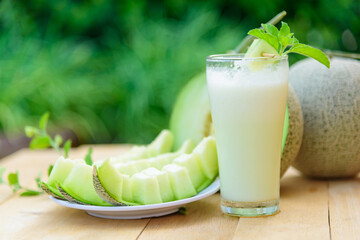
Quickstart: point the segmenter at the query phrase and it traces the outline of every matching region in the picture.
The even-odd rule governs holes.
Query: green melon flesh
[[[178,165],[182,166],[186,168],[188,172],[193,185],[198,193],[199,192],[204,188],[204,187],[210,179],[206,177],[201,168],[199,164],[200,162],[200,158],[199,154],[184,154],[175,159],[173,162],[174,163]]]
[[[143,159],[145,160],[140,160],[136,161],[133,163],[138,171],[141,171],[150,167],[150,163],[146,160],[148,159]]]
[[[177,157],[179,155],[177,154],[165,154],[152,158],[149,159],[148,162],[150,166],[160,170],[164,166],[171,163],[173,159]]]
[[[195,143],[199,143],[204,136],[208,136],[210,133],[211,119],[210,108],[206,84],[206,74],[204,73],[194,77],[183,89],[180,93],[177,99],[172,112],[170,122],[170,129],[173,133],[175,137],[174,144],[177,149],[186,139],[192,139]]]
[[[122,196],[123,201],[130,203],[129,205],[136,205],[136,204],[133,199],[133,195],[131,187],[131,179],[129,175],[122,175],[123,179],[123,192],[121,198]]]
[[[110,206],[112,205],[102,200],[97,194],[94,188],[92,180],[92,169],[89,165],[83,164],[76,164],[71,171],[63,183],[57,182],[58,186],[59,186],[69,195],[78,201],[87,204],[103,206]]]
[[[245,57],[250,58],[260,57],[264,57],[262,53],[273,54],[276,56],[279,56],[278,52],[269,44],[265,41],[260,39],[255,39],[249,48],[245,55]],[[249,62],[249,67],[251,71],[259,71],[268,66],[275,63],[276,62],[269,59],[269,61],[261,60],[263,61],[253,61]]]
[[[201,168],[206,176],[206,177],[210,179],[214,179],[218,174],[218,166],[217,151],[215,139],[214,137],[205,137],[193,151],[193,154],[200,156],[196,159],[198,159],[198,163]]]
[[[196,143],[191,139],[187,139],[175,153],[176,154],[191,153],[196,146]]]
[[[133,197],[133,201],[140,204],[151,204],[162,203],[162,199],[161,198],[159,185],[156,177],[154,176],[147,175],[141,172],[137,173],[132,176],[130,181],[132,192]]]
[[[135,167],[134,161],[129,161],[131,162],[121,163],[114,163],[114,167],[118,170],[119,173],[128,175],[132,175],[140,171]]]
[[[42,182],[42,188],[43,188],[47,189],[44,191],[55,197],[57,197],[63,199],[63,197],[57,188],[56,186],[56,182],[63,183],[75,165],[80,163],[84,163],[84,161],[80,159],[73,160],[71,159],[66,159],[62,156],[57,159],[57,160],[46,183]]]
[[[170,152],[173,146],[174,138],[173,134],[168,130],[162,130],[161,132],[155,139],[148,147],[152,153],[151,155],[153,156],[164,153],[169,152]]]
[[[166,202],[193,196],[208,186],[218,174],[216,145],[213,137],[209,137],[203,139],[195,148],[193,143],[186,141],[183,145],[177,152],[161,154],[159,156],[147,159],[130,161],[125,163],[115,163],[109,159],[94,167],[93,181],[96,191],[101,198],[110,203],[115,205],[119,205],[123,204],[127,205],[152,204]]]
[[[170,164],[165,166],[164,166],[162,170],[167,172],[169,176],[170,182],[175,198],[179,200],[180,199],[191,197],[197,194],[197,193],[192,183],[189,175],[187,169],[181,166],[174,164]]]
[[[123,202],[121,198],[123,190],[123,177],[109,159],[108,159],[98,166],[94,166],[93,174],[93,178],[94,187],[98,195],[105,200],[112,203],[118,203]]]
[[[152,167],[143,171],[142,173],[146,175],[156,177],[158,183],[161,196],[162,202],[167,202],[175,200],[175,199],[171,186],[168,174],[167,172],[158,170],[159,169],[153,168]]]
[[[118,162],[126,162],[132,160],[143,159],[148,158],[171,151],[173,145],[174,137],[172,133],[168,130],[162,130],[158,136],[148,145],[144,146],[135,146],[131,148],[129,152],[125,154],[113,159],[113,161]]]
[[[276,49],[273,48],[270,44],[265,41],[261,39],[255,39],[248,49],[245,55],[245,57],[250,58],[259,57],[263,57],[262,53],[275,54],[276,56],[280,56],[279,55]]]

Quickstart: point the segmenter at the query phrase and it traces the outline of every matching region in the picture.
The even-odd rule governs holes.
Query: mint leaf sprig
[[[294,33],[291,33],[290,28],[287,23],[281,21],[281,28],[279,29],[274,26],[270,24],[263,24],[261,25],[263,29],[258,28],[258,29],[249,30],[248,34],[263,40],[270,44],[278,53],[280,56],[289,54],[290,53],[297,53],[314,59],[325,65],[326,67],[330,68],[330,62],[328,58],[325,53],[318,49],[301,43],[295,38]]]
[[[22,191],[20,195],[21,196],[35,196],[40,195],[44,193],[41,189],[39,184],[41,176],[40,172],[38,176],[35,180],[37,184],[37,186],[39,190],[35,190],[23,187],[20,183],[19,180],[19,175],[17,170],[16,172],[10,173],[7,175],[8,185],[12,188],[13,192]],[[5,168],[2,167],[0,170],[0,183],[6,183],[2,178],[3,173],[5,172]]]
[[[32,139],[30,143],[30,149],[44,149],[50,147],[50,146],[54,148],[60,155],[64,155],[65,158],[67,158],[69,153],[69,149],[71,148],[71,144],[72,144],[71,140],[67,140],[64,144],[62,150],[61,146],[63,142],[63,138],[58,134],[57,133],[53,139],[47,132],[47,127],[48,121],[50,114],[47,112],[41,116],[38,126],[39,127],[27,126],[25,128],[25,132],[26,136]]]

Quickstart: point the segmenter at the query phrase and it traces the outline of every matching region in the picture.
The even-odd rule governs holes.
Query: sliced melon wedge
[[[73,199],[66,199],[72,202],[74,198],[78,202],[92,205],[107,206],[112,206],[100,198],[97,194],[94,188],[92,178],[92,167],[88,165],[84,164],[76,164],[71,171],[63,183],[57,182],[58,189],[64,192]]]
[[[65,199],[57,188],[56,183],[58,182],[63,183],[75,165],[80,164],[85,162],[81,159],[66,159],[62,156],[57,159],[49,177],[47,182],[41,182],[40,185],[43,190],[48,194],[56,198],[63,199]]]
[[[161,198],[159,185],[156,177],[151,175],[144,174],[143,172],[139,172],[141,173],[137,173],[132,176],[130,181],[133,198],[133,201],[140,204],[151,204],[162,203],[162,199]]]
[[[156,177],[159,187],[162,202],[167,202],[175,200],[175,197],[172,190],[168,174],[167,172],[158,170],[158,169],[151,167],[141,172],[144,174],[150,176]]]
[[[204,138],[193,151],[193,154],[198,155],[198,163],[207,178],[214,180],[215,178],[218,174],[218,163],[217,150],[216,145],[215,138],[211,136]]]
[[[96,192],[103,200],[115,205],[135,205],[152,204],[172,201],[194,196],[209,185],[218,174],[216,145],[213,137],[204,138],[193,150],[194,144],[190,142],[186,142],[177,152],[162,154],[156,157],[140,160],[135,160],[124,163],[115,163],[109,159],[95,166],[94,165],[93,179]]]
[[[276,49],[275,49],[268,43],[264,40],[260,39],[255,39],[244,56],[247,58],[265,57],[264,53],[265,54],[269,54],[275,56],[279,56],[279,55]],[[254,71],[258,71],[270,65],[270,64],[274,64],[274,62],[270,57],[269,61],[262,60],[260,61],[251,61],[248,66],[249,66],[250,70]]]
[[[199,158],[200,158],[199,154],[183,154],[174,160],[173,163],[182,166],[186,168],[189,174],[191,181],[197,192],[201,191],[202,190],[204,185],[209,180],[202,171],[202,170],[199,164],[200,160]]]
[[[186,168],[178,165],[176,164],[169,164],[163,167],[163,171],[167,172],[169,176],[170,182],[174,195],[177,200],[186,198],[191,197],[197,194],[197,193],[191,181],[190,177]]]
[[[128,175],[132,175],[140,171],[135,167],[134,161],[128,161],[130,162],[120,163],[114,163],[114,167],[116,168],[119,173]]]
[[[129,152],[123,155],[117,157],[112,160],[115,162],[126,162],[132,160],[143,159],[152,157],[163,153],[170,152],[172,148],[173,144],[174,138],[173,134],[168,130],[162,130],[158,136],[148,145],[140,146],[135,146],[131,148]]]

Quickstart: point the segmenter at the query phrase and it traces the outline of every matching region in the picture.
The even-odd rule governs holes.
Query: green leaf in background
[[[51,141],[50,137],[46,136],[38,136],[34,138],[33,138],[30,143],[30,149],[34,150],[35,149],[44,149],[49,147],[50,145],[50,141]]]
[[[55,135],[54,141],[57,146],[59,146],[63,143],[63,139],[60,135],[56,134],[58,135]]]
[[[64,151],[64,157],[67,158],[68,158],[69,154],[69,151],[71,147],[72,143],[72,142],[71,140],[67,140],[64,145],[63,147]]]
[[[260,29],[253,29],[248,32],[248,34],[256,37],[260,39],[262,39],[269,43],[274,49],[278,50],[279,46],[279,42],[278,38],[274,36],[269,33],[265,33],[264,30]]]
[[[93,162],[91,155],[92,155],[93,149],[91,148],[90,147],[86,156],[85,155],[85,160],[86,164],[92,166]]]
[[[45,112],[47,113],[44,113],[40,119],[39,124],[39,128],[44,131],[45,131],[45,130],[47,126],[48,120],[50,115],[49,112]]]
[[[0,167],[0,184],[3,183],[4,183],[3,176],[3,175],[5,172],[5,168],[4,167]]]
[[[21,193],[20,196],[34,196],[43,194],[43,192],[41,191],[37,191],[29,189],[27,189],[27,190]]]
[[[25,133],[28,138],[31,138],[39,135],[40,133],[39,129],[36,128],[31,126],[26,126],[25,129]]]
[[[298,43],[296,44],[294,44],[289,50],[284,53],[286,54],[291,53],[291,52],[300,54],[305,56],[310,57],[318,61],[323,64],[327,67],[330,68],[330,62],[327,56],[322,51],[318,49],[304,44]]]
[[[8,180],[9,186],[13,187],[13,191],[16,192],[17,190],[21,188],[20,183],[19,184],[18,172],[14,172],[16,173],[9,173],[8,178]]]
[[[53,169],[54,165],[51,164],[48,169],[48,175],[49,177]]]

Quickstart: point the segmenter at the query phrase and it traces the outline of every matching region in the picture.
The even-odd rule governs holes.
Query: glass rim
[[[272,60],[270,61],[281,60],[287,60],[288,58],[288,56],[286,55],[270,57],[245,57],[245,54],[243,53],[237,54],[239,53],[229,53],[227,54],[216,54],[207,56],[206,59],[207,62],[219,62],[238,61],[267,61]]]

